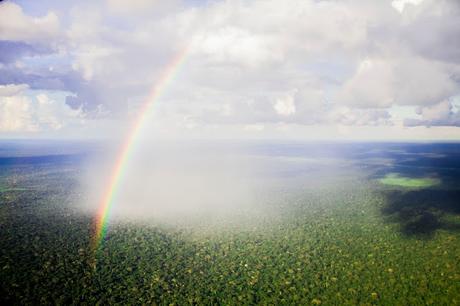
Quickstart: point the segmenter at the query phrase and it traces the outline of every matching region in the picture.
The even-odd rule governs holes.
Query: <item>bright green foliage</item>
[[[125,305],[158,304],[168,305],[207,304],[238,305],[242,304],[285,305],[299,304],[304,305],[458,305],[460,301],[460,231],[439,228],[431,237],[407,236],[401,233],[397,223],[388,222],[381,212],[386,199],[368,179],[348,178],[329,184],[305,188],[297,192],[276,193],[259,214],[236,214],[219,223],[197,217],[196,224],[163,225],[159,224],[114,223],[110,225],[107,238],[96,254],[91,251],[90,242],[93,231],[92,219],[73,210],[69,202],[78,200],[75,184],[72,172],[44,171],[24,175],[19,183],[26,187],[35,186],[34,191],[10,191],[1,194],[0,219],[0,297],[4,304],[121,304]],[[449,222],[460,222],[455,215]]]
[[[405,177],[401,176],[397,173],[390,173],[383,178],[379,180],[383,184],[397,186],[412,188],[425,188],[438,185],[440,184],[440,180],[436,178],[427,177],[423,178],[417,178]]]

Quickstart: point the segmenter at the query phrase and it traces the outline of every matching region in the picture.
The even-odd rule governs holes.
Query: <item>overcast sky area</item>
[[[50,0],[34,1],[26,0],[0,1],[0,138],[49,138],[76,139],[121,137],[127,130],[163,73],[180,54],[184,54],[183,62],[173,69],[170,81],[148,114],[144,135],[163,138],[345,140],[460,140],[460,0],[352,0],[348,1],[320,0],[227,0],[140,0],[72,1]]]

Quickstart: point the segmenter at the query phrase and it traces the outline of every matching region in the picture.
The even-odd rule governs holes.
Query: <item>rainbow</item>
[[[119,186],[125,172],[127,163],[130,158],[135,143],[137,142],[138,136],[153,106],[159,99],[178,70],[184,61],[187,54],[187,47],[175,56],[171,62],[167,65],[154,85],[148,97],[143,104],[129,131],[128,135],[122,145],[114,167],[107,187],[104,193],[99,207],[97,213],[95,223],[96,234],[92,245],[96,249],[100,246],[106,234],[108,221],[113,204],[116,197]]]

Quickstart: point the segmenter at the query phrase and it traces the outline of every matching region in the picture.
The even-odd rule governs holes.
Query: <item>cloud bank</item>
[[[4,111],[1,126],[3,131],[20,132],[59,130],[67,131],[66,126],[107,136],[122,122],[128,122],[140,107],[165,68],[186,47],[188,51],[185,62],[175,73],[175,77],[156,106],[151,124],[163,135],[206,130],[212,136],[228,130],[233,137],[243,137],[249,133],[270,136],[272,131],[304,137],[297,127],[331,127],[357,129],[368,126],[394,131],[395,126],[409,134],[417,127],[446,127],[456,134],[459,120],[457,103],[460,92],[460,39],[460,2],[453,0],[336,1],[293,0],[287,5],[285,1],[143,1],[94,1],[62,2],[47,0],[40,5],[23,2],[3,1],[0,6],[0,106]],[[46,117],[38,95],[49,95],[55,92],[62,93],[46,111]],[[403,106],[411,112],[398,112]]]

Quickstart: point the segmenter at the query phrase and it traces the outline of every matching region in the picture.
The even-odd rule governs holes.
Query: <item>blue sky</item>
[[[164,138],[300,139],[371,140],[451,140],[460,138],[460,43],[451,38],[460,36],[460,3],[453,0],[326,1],[301,0],[286,1],[201,1],[195,0],[149,1],[145,0],[67,1],[17,1],[0,2],[0,138],[118,138],[128,130],[160,77],[180,51],[187,47],[185,62],[174,71],[174,76],[148,115],[145,135]]]

